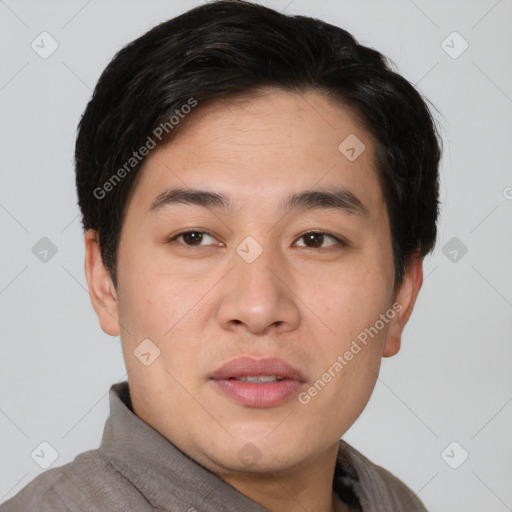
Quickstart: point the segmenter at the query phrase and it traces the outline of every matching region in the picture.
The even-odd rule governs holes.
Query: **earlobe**
[[[111,279],[110,274],[104,265],[101,255],[100,247],[97,238],[97,231],[90,229],[84,234],[85,250],[85,272],[88,283],[89,293],[92,305],[98,317],[102,330],[106,333],[112,336],[118,336],[120,332],[118,317],[117,300],[116,292]]]
[[[401,332],[399,333],[392,332],[393,326],[389,329],[388,333],[383,350],[382,357],[390,357],[396,355],[399,351],[401,347]]]
[[[419,250],[412,256],[406,271],[403,282],[396,295],[394,306],[393,308],[397,313],[391,322],[383,349],[382,357],[390,357],[397,354],[401,347],[401,336],[413,310],[417,297],[423,282],[422,259]]]

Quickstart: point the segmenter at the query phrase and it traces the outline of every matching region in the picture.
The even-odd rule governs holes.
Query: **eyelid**
[[[340,245],[343,247],[348,247],[349,245],[348,241],[342,237],[325,230],[312,228],[305,231],[296,238],[294,243],[296,242],[306,235],[311,233],[327,235],[336,241]],[[188,233],[197,233],[206,234],[216,239],[216,235],[209,231],[201,228],[193,229],[194,228],[179,232],[171,236],[166,239],[166,244],[176,240],[179,237]],[[184,244],[179,244],[187,247],[191,248],[195,248],[206,247],[201,245],[197,246]],[[307,249],[319,250],[323,248],[307,247],[303,247]],[[335,246],[335,244],[331,245],[322,249],[328,249]],[[224,245],[222,241],[220,244]]]
[[[183,231],[181,231],[175,234],[170,236],[166,239],[166,243],[169,243],[176,240],[179,237],[186,234],[191,233],[196,233],[205,234],[212,237],[216,239],[218,237],[211,232],[205,229],[200,228],[202,229],[196,228],[198,229],[190,229]],[[185,247],[194,248],[205,247],[203,246],[197,246],[182,244],[179,245],[184,245]],[[219,243],[223,244],[223,242]]]
[[[349,244],[347,240],[340,236],[332,233],[328,231],[322,229],[318,229],[312,228],[314,229],[309,229],[305,231],[300,235],[298,236],[296,240],[300,239],[304,236],[311,233],[317,234],[321,234],[326,235],[332,238],[342,246],[346,248]],[[330,246],[323,249],[327,249],[334,246]],[[314,248],[304,247],[310,249],[316,249]]]

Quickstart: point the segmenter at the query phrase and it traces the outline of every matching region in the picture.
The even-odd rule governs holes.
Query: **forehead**
[[[201,108],[200,103],[184,122],[177,134],[168,144],[152,151],[146,159],[133,199],[135,208],[146,211],[157,196],[170,187],[209,189],[228,196],[235,206],[252,201],[269,206],[270,202],[291,192],[317,188],[346,188],[366,202],[382,203],[382,196],[374,163],[374,141],[352,110],[316,92],[294,93],[279,91],[269,91],[259,96],[217,101]]]

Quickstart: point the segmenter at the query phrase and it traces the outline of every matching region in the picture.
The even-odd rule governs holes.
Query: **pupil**
[[[319,233],[311,233],[307,235],[305,235],[308,241],[311,242],[314,247],[317,247],[322,245],[323,239],[323,234]]]
[[[185,233],[183,236],[185,241],[187,244],[189,243],[193,245],[199,242],[200,244],[202,237],[202,233],[194,232],[188,232],[190,233]]]

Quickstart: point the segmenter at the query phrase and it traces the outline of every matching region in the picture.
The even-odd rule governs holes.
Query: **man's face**
[[[155,149],[147,158],[143,174],[128,207],[118,251],[118,285],[108,310],[96,309],[108,334],[120,334],[135,413],[197,461],[217,471],[275,471],[314,458],[333,446],[362,412],[374,387],[382,356],[395,354],[400,343],[388,336],[390,329],[400,329],[393,292],[394,272],[389,220],[374,164],[373,142],[348,110],[313,92],[301,95],[275,91],[257,98],[206,107],[168,146]],[[284,381],[252,383],[235,380],[233,368],[216,381],[215,373],[223,364],[244,356],[256,361],[278,357],[299,371],[302,376],[292,375],[282,364],[263,366],[262,375],[285,373]],[[175,188],[224,195],[230,204],[169,201],[151,210],[151,205],[161,193]],[[106,327],[108,313],[119,321],[121,331]],[[289,196],[309,193],[307,199],[288,204]],[[316,192],[335,192],[340,200],[330,201]],[[242,361],[237,376],[247,368]]]

